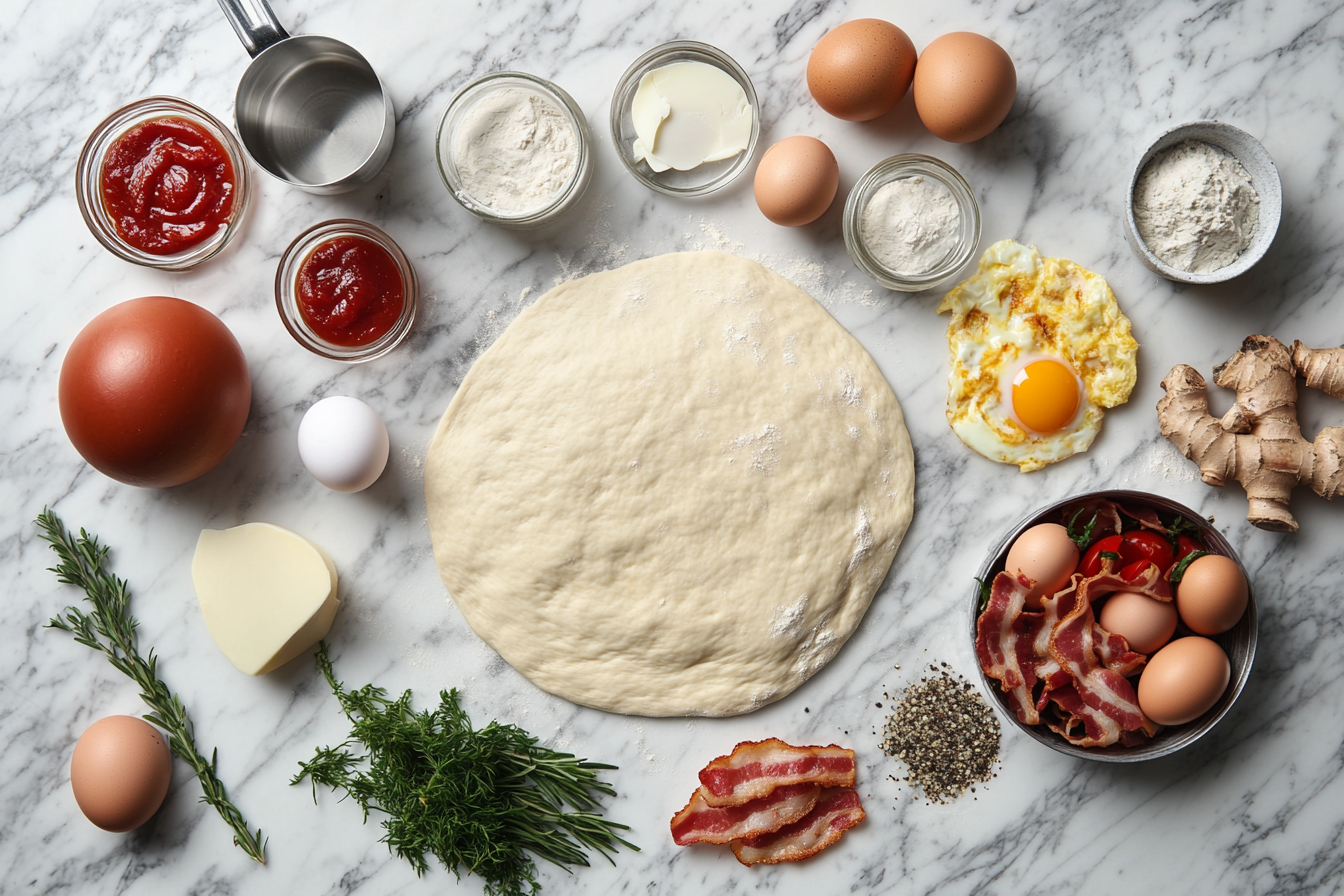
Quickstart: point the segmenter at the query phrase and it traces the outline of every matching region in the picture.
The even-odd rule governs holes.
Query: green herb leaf
[[[991,584],[985,580],[978,577],[973,577],[979,586],[979,592],[978,613],[984,612],[991,598]]]
[[[1197,550],[1192,552],[1177,563],[1172,567],[1168,574],[1168,579],[1171,584],[1175,585],[1181,582],[1186,571],[1190,564],[1200,557],[1207,556],[1209,552]]]
[[[157,660],[151,648],[147,658],[141,656],[137,647],[136,621],[129,613],[130,594],[127,582],[108,573],[104,565],[109,550],[81,528],[78,538],[71,536],[56,513],[45,508],[35,522],[61,562],[51,569],[61,582],[82,588],[92,609],[88,614],[72,605],[50,620],[47,626],[69,632],[81,644],[104,653],[114,667],[135,681],[141,690],[141,698],[151,711],[143,718],[167,731],[169,750],[189,764],[199,779],[203,792],[202,801],[214,807],[234,832],[234,843],[259,863],[265,864],[265,845],[260,828],[253,833],[239,810],[228,799],[224,785],[217,776],[214,753],[209,761],[195,747],[193,726],[181,701],[157,675]]]
[[[1120,554],[1110,551],[1102,551],[1098,553],[1098,559],[1106,560],[1110,560],[1118,563],[1121,559]]]
[[[409,690],[393,701],[384,689],[369,685],[349,691],[336,679],[325,642],[320,644],[315,660],[353,726],[349,739],[335,747],[320,747],[290,783],[297,784],[308,778],[316,791],[317,784],[343,791],[362,807],[366,823],[370,810],[383,813],[384,842],[422,875],[428,868],[427,855],[431,854],[460,878],[462,871],[481,875],[491,896],[518,896],[539,893],[534,856],[561,866],[588,865],[586,849],[596,850],[610,861],[618,846],[639,849],[615,833],[630,828],[597,815],[599,796],[615,796],[615,790],[595,773],[616,768],[539,746],[537,739],[516,726],[493,723],[475,731],[454,690],[440,692],[439,706],[431,711],[414,712]],[[351,752],[355,744],[365,752]]]
[[[1175,549],[1179,549],[1178,539],[1180,535],[1184,534],[1203,545],[1202,531],[1199,526],[1191,521],[1185,520],[1182,516],[1178,515],[1166,531],[1166,538]]]
[[[1085,508],[1078,508],[1071,517],[1066,527],[1068,537],[1076,543],[1080,550],[1084,550],[1091,544],[1093,531],[1098,521],[1098,516],[1095,512],[1085,527],[1080,531],[1076,531],[1076,524],[1079,516],[1084,512]]]

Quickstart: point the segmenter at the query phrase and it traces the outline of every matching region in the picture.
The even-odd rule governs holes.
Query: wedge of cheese
[[[228,530],[202,530],[192,563],[192,579],[206,625],[217,646],[238,669],[252,675],[266,674],[306,651],[327,634],[339,605],[337,597],[338,574],[330,558],[318,547],[292,531],[267,523],[249,523]]]

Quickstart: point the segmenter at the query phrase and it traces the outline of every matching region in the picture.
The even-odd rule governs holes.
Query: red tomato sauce
[[[383,246],[365,237],[348,235],[335,237],[320,244],[301,263],[297,272],[297,304],[302,318],[315,335],[332,344],[343,346],[360,346],[376,341],[391,330],[401,315],[405,302],[405,285],[395,260]]]
[[[232,218],[236,199],[234,166],[224,146],[202,126],[186,119],[168,116],[139,123],[114,141],[104,157],[99,177],[103,206],[123,242],[152,255],[170,255],[185,251],[215,236]]]

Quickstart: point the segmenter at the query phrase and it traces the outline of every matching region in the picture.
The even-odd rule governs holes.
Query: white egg
[[[343,492],[358,492],[372,485],[385,469],[390,449],[388,432],[382,420],[366,403],[352,397],[332,396],[321,400],[311,407],[301,421],[297,436],[299,454],[306,468],[317,481],[333,490]]]

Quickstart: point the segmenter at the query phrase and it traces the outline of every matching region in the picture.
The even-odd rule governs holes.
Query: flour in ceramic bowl
[[[579,140],[573,123],[556,104],[533,92],[516,88],[505,88],[483,96],[468,108],[452,133],[451,157],[465,190],[472,200],[496,212],[512,215],[544,209],[573,179],[579,162]]]
[[[1134,222],[1140,238],[1157,257],[1170,266],[1192,273],[1211,273],[1232,264],[1247,248],[1254,237],[1259,216],[1259,197],[1243,164],[1222,148],[1203,142],[1187,140],[1156,155],[1141,172],[1136,184],[1133,199]]]

